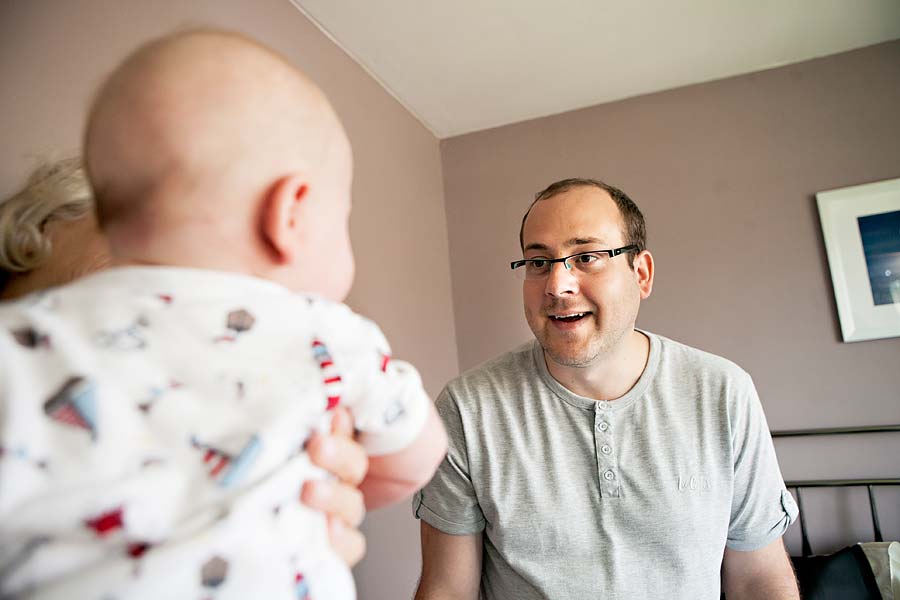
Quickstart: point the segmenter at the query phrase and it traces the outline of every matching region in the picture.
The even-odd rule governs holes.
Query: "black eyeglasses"
[[[544,278],[548,276],[554,263],[562,263],[569,272],[574,268],[578,273],[590,275],[601,271],[611,259],[621,254],[639,251],[639,246],[632,244],[620,248],[604,250],[596,250],[577,253],[569,256],[554,259],[542,258],[523,259],[511,262],[509,267],[522,279],[531,280]]]

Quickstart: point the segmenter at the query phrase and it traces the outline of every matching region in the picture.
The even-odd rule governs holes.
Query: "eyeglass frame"
[[[603,253],[607,254],[610,260],[619,255],[634,251],[640,251],[639,245],[634,244],[630,244],[619,248],[583,251],[565,257],[555,258],[541,258],[519,259],[510,263],[510,268],[514,271],[519,268],[526,266],[529,262],[538,261],[544,261],[548,263],[548,268],[546,276],[550,275],[553,263],[562,263],[568,272],[572,272],[572,266],[569,265],[568,260],[582,255]]]

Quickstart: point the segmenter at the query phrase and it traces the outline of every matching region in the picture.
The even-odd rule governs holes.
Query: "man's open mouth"
[[[573,313],[562,315],[549,315],[550,319],[561,322],[566,322],[568,323],[577,321],[591,314],[590,312],[579,312],[577,313]]]

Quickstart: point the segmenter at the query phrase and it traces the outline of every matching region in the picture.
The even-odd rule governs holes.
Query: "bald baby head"
[[[109,235],[113,253],[140,261],[249,271],[266,276],[263,257],[283,266],[298,256],[287,234],[310,236],[299,228],[291,232],[268,231],[266,225],[278,225],[268,210],[281,210],[287,224],[299,217],[290,210],[331,210],[338,219],[349,209],[351,161],[347,138],[330,104],[317,86],[280,56],[240,34],[205,30],[180,33],[150,42],[131,54],[102,85],[90,112],[85,139],[85,162],[95,191],[99,222]],[[204,248],[226,245],[235,264],[212,264],[188,238],[203,237]],[[273,196],[288,179],[294,204],[272,206]],[[164,252],[160,248],[179,248],[180,255]]]

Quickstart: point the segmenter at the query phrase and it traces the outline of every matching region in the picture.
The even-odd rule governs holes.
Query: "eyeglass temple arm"
[[[637,245],[632,244],[624,247],[615,249],[610,251],[608,251],[612,257],[631,251],[634,251],[639,249]]]

